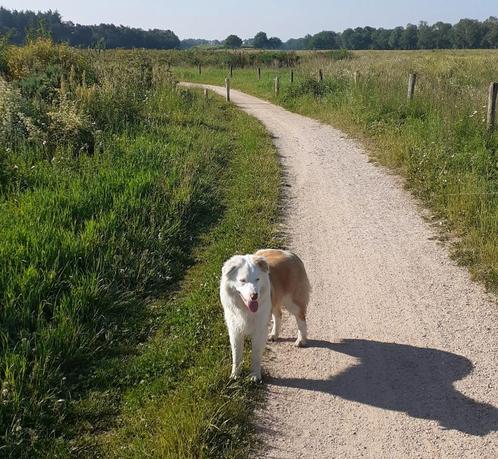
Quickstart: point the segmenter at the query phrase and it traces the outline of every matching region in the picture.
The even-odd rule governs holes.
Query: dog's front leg
[[[277,308],[275,308],[272,312],[273,325],[269,336],[269,340],[272,341],[276,341],[278,338],[280,332],[281,324],[282,313],[281,309]]]
[[[252,357],[251,372],[250,377],[252,381],[257,382],[261,381],[261,362],[265,346],[266,340],[266,326],[262,332],[255,333],[252,337]]]
[[[244,345],[244,335],[241,333],[235,330],[229,333],[232,355],[232,370],[230,378],[235,380],[240,374],[242,365]]]

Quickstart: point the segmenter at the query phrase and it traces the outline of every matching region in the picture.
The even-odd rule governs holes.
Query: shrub
[[[0,76],[0,139],[4,139],[4,144],[5,144],[12,140],[16,135],[16,133],[22,133],[20,121],[18,115],[21,104],[21,96],[19,92],[10,87],[10,85]]]
[[[7,69],[7,60],[6,56],[7,48],[8,41],[6,36],[1,36],[0,39],[0,74],[5,74],[5,73]]]
[[[336,61],[341,60],[353,59],[354,56],[352,51],[347,49],[340,49],[338,50],[332,50],[327,53],[328,55],[331,59]]]
[[[32,75],[43,74],[49,70],[53,71],[57,69],[59,73],[59,78],[63,76],[68,76],[73,67],[79,76],[85,71],[89,74],[91,69],[83,54],[65,44],[54,44],[50,38],[40,37],[30,41],[24,47],[10,46],[6,48],[6,69],[7,77],[12,80],[22,80]]]

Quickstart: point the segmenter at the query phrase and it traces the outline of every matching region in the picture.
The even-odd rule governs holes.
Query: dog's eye
[[[239,282],[242,283],[246,283],[246,279],[240,279]]]
[[[259,281],[261,279],[257,278],[256,281]]]

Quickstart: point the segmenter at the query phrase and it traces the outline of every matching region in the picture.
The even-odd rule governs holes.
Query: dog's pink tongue
[[[258,309],[259,303],[258,305],[258,301],[254,300],[250,300],[252,301],[249,301],[248,306],[251,312],[255,313]]]

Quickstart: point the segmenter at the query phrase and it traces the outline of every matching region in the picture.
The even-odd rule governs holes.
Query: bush
[[[7,60],[6,56],[7,48],[8,41],[6,36],[1,36],[0,39],[0,75],[5,74],[7,70]]]
[[[20,47],[14,46],[7,47],[6,52],[6,68],[7,78],[13,80],[23,80],[31,76],[45,73],[57,70],[59,81],[62,76],[69,76],[72,67],[80,77],[85,70],[89,75],[91,68],[89,64],[82,53],[64,44],[54,44],[50,38],[40,37],[30,41],[24,46]]]
[[[13,88],[0,76],[0,139],[3,139],[3,147],[6,148],[18,138],[23,136],[26,131],[24,123],[22,121],[22,100],[20,91]]]
[[[331,59],[336,61],[341,60],[353,59],[354,56],[352,51],[351,51],[347,49],[341,49],[339,50],[332,50],[327,53]]]
[[[318,80],[312,77],[307,77],[296,84],[288,87],[283,98],[287,103],[302,96],[322,97],[328,94],[338,95],[342,95],[345,89],[348,88],[347,82],[343,79],[336,78],[330,79]]]

